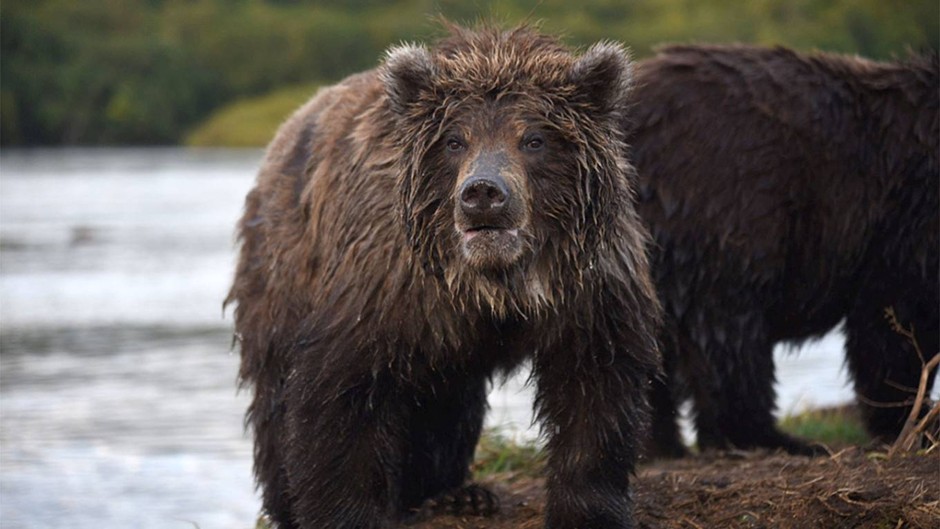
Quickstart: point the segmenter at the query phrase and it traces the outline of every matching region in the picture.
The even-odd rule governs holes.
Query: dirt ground
[[[905,454],[888,459],[883,453],[852,446],[827,457],[809,458],[769,452],[727,453],[695,456],[681,460],[649,463],[640,467],[634,484],[637,526],[645,529],[778,528],[807,528],[940,529],[940,449],[923,455]],[[491,517],[469,516],[439,516],[407,526],[411,529],[540,529],[543,523],[544,489],[542,480],[504,474],[494,476],[485,482],[500,497],[501,511]]]

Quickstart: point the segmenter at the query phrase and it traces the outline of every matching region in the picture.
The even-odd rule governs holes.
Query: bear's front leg
[[[396,515],[396,507],[399,502],[405,428],[410,419],[410,410],[386,375],[356,372],[352,369],[329,369],[321,365],[314,369],[295,371],[289,379],[285,396],[287,405],[287,426],[284,464],[296,523],[302,528],[377,529],[389,527]]]
[[[538,385],[537,402],[539,416],[548,435],[546,529],[625,529],[634,527],[633,509],[629,483],[636,464],[638,450],[649,421],[648,389],[651,377],[655,373],[657,356],[654,348],[644,353],[608,338],[598,340],[573,332],[564,344],[539,353],[533,364]]]

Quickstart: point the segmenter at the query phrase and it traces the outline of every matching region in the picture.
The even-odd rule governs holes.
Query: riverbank
[[[633,482],[637,527],[643,529],[693,529],[716,528],[749,529],[799,529],[810,527],[857,529],[933,529],[940,518],[940,444],[929,433],[937,427],[913,428],[909,443],[899,442],[891,447],[872,442],[865,433],[856,407],[849,405],[804,412],[781,421],[782,429],[825,446],[829,454],[814,458],[769,451],[737,451],[700,453],[683,459],[641,462]],[[486,439],[475,463],[476,476],[499,496],[502,509],[492,517],[444,515],[414,523],[414,529],[541,529],[544,520],[545,480],[540,475],[540,455]],[[922,446],[929,439],[930,448],[907,452],[906,446]]]
[[[932,529],[940,515],[940,451],[887,457],[883,451],[849,447],[826,457],[812,458],[765,452],[731,452],[699,455],[681,460],[649,463],[641,466],[634,482],[637,527],[645,529],[763,528],[796,529],[811,527],[866,529]],[[489,476],[482,481],[492,487],[501,499],[501,512],[489,518],[470,516],[441,516],[409,526],[415,529],[541,529],[545,502],[544,479],[503,473]]]
[[[889,453],[890,447],[873,443],[865,434],[857,410],[851,405],[807,411],[781,420],[781,428],[826,446],[829,455],[813,458],[770,451],[734,451],[697,454],[678,460],[642,461],[633,480],[636,521],[638,529],[802,529],[809,527],[856,529],[934,529],[940,516],[940,444],[920,451]],[[477,480],[499,497],[500,511],[492,516],[452,515],[423,516],[403,526],[412,529],[542,529],[544,522],[545,480],[541,475],[543,461],[540,452],[531,445],[519,445],[491,432],[483,436],[473,468]]]

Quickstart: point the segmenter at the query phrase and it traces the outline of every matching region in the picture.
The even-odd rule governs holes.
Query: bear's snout
[[[505,181],[498,175],[494,177],[479,176],[471,178],[463,184],[459,192],[460,206],[468,216],[483,215],[498,215],[505,209],[510,193]]]
[[[455,200],[455,226],[460,237],[462,253],[471,266],[479,268],[497,268],[514,262],[521,254],[523,246],[520,233],[524,220],[522,194],[514,190],[515,177],[512,162],[503,150],[490,151],[484,150],[469,164],[467,177],[457,186]]]
[[[462,230],[495,229],[502,230],[516,228],[519,222],[518,201],[507,178],[507,172],[511,172],[511,162],[503,150],[484,151],[478,155],[471,165],[465,180],[459,184],[456,195],[458,227]]]

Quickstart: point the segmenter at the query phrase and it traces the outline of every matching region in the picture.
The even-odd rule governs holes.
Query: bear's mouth
[[[475,238],[480,236],[487,237],[497,237],[506,236],[514,238],[518,237],[519,233],[518,228],[506,228],[494,226],[484,226],[486,225],[468,228],[462,231],[463,242],[466,244]]]
[[[461,241],[461,248],[463,256],[472,267],[482,269],[502,268],[510,265],[520,257],[523,247],[523,238],[520,234],[520,229],[488,225],[480,225],[458,230]]]

